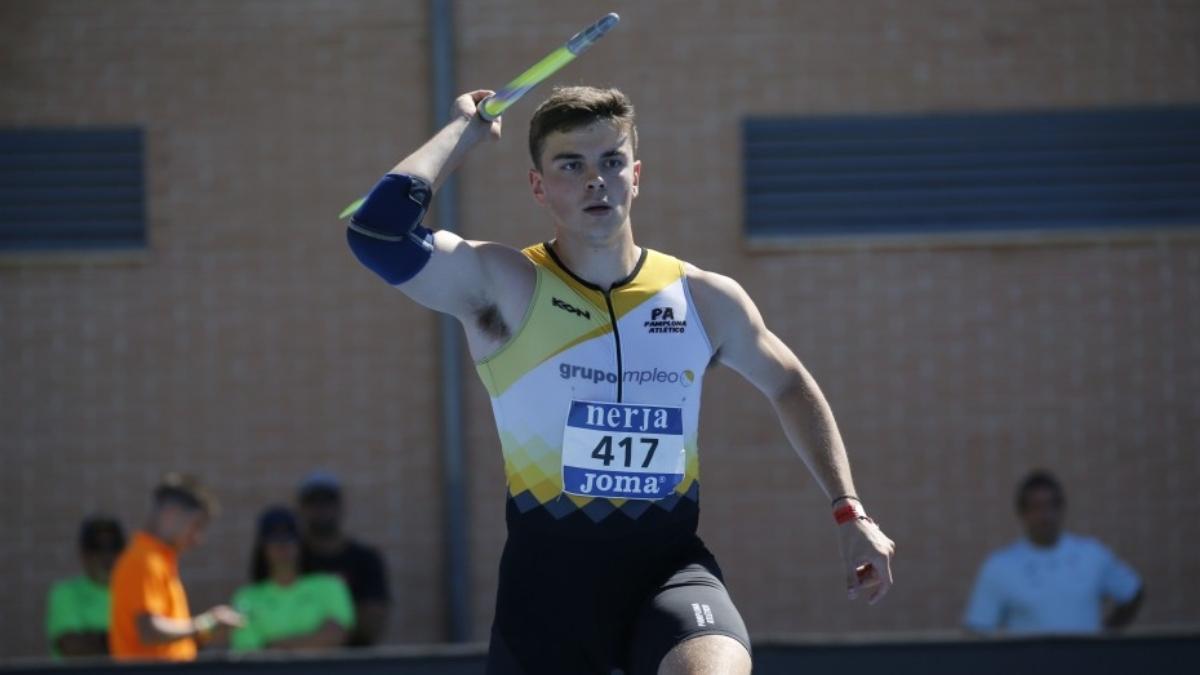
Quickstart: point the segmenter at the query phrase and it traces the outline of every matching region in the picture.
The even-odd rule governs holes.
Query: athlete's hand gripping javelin
[[[501,138],[502,130],[501,117],[491,121],[484,120],[478,112],[478,104],[494,93],[490,90],[476,90],[457,96],[451,107],[450,118],[444,127],[420,148],[392,169],[392,173],[403,173],[419,177],[430,183],[435,192],[461,163],[470,150],[486,140],[495,141]]]
[[[500,139],[502,131],[501,118],[497,117],[489,122],[481,116],[478,106],[484,100],[496,93],[490,90],[476,90],[460,95],[454,102],[452,108],[452,118],[460,117],[472,124],[472,130],[479,139],[484,138],[479,132],[486,131],[488,139],[494,141]]]
[[[490,130],[493,140],[498,139],[500,130],[499,117],[524,95],[589,49],[619,23],[619,16],[615,13],[608,13],[570,38],[566,43],[553,51],[505,85],[500,91],[478,91],[469,93],[471,106],[462,100],[456,101],[456,107],[466,119],[475,118],[483,124],[492,123]],[[354,214],[365,201],[365,197],[354,202],[343,210],[338,218],[345,218]],[[468,133],[466,140],[479,140]]]

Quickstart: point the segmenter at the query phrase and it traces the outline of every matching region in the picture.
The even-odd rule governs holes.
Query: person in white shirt
[[[1143,583],[1135,571],[1096,539],[1064,532],[1065,497],[1060,482],[1047,471],[1034,471],[1019,485],[1016,497],[1016,509],[1026,534],[1024,538],[991,554],[980,570],[963,619],[965,628],[974,633],[1049,634],[1085,634],[1122,628],[1133,620],[1144,597]]]

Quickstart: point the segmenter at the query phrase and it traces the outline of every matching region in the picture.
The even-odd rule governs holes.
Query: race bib
[[[565,492],[578,496],[654,500],[668,497],[683,479],[686,464],[681,407],[584,401],[572,401],[564,432],[562,458],[562,477]]]

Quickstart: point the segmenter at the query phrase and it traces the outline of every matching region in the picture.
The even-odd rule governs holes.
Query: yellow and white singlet
[[[508,342],[495,354],[475,365],[490,396],[503,453],[508,486],[510,530],[519,521],[601,523],[623,514],[618,520],[644,523],[693,520],[698,513],[698,459],[697,436],[703,375],[714,354],[689,292],[682,261],[646,248],[632,274],[606,291],[577,278],[561,263],[548,244],[538,244],[523,251],[536,267],[536,283],[530,307]]]

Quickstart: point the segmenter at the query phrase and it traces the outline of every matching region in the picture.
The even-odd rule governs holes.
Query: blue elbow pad
[[[387,241],[369,236],[353,229],[347,229],[347,241],[356,258],[366,267],[376,273],[391,285],[399,285],[411,279],[419,273],[432,257],[433,247],[433,232],[423,227],[417,226],[403,238],[397,241]]]
[[[347,232],[348,244],[359,261],[393,286],[411,280],[428,263],[433,251],[433,232],[419,225],[432,199],[432,187],[422,179],[403,174],[387,174],[380,180],[351,218]]]
[[[351,217],[349,228],[364,235],[386,241],[399,241],[406,238],[413,229],[420,224],[432,199],[432,187],[422,179],[404,174],[386,174],[376,185]]]

